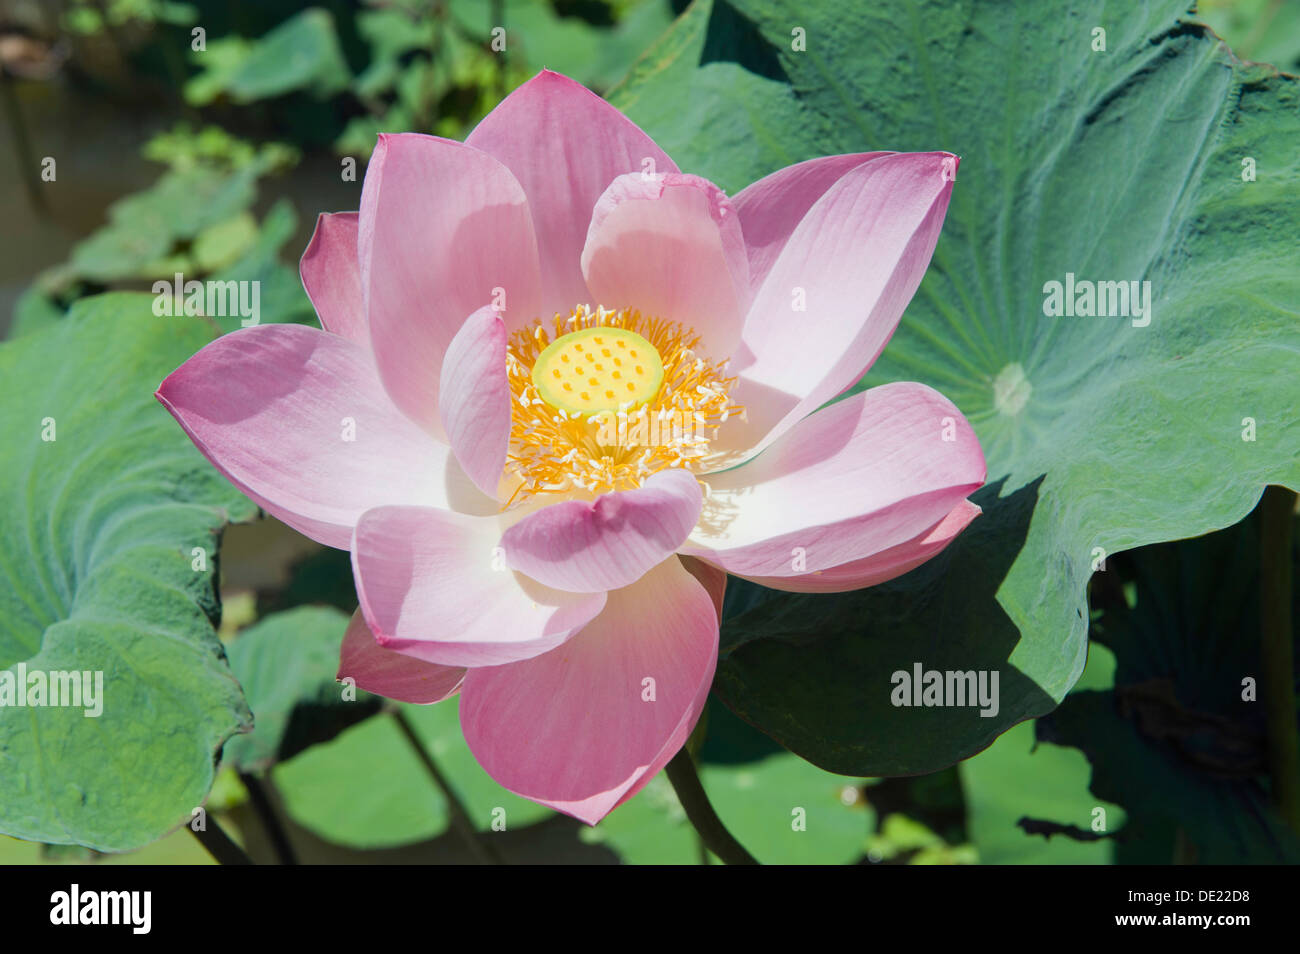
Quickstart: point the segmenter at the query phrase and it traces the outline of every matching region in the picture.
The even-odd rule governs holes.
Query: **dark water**
[[[60,77],[48,82],[14,81],[14,87],[38,171],[45,156],[55,159],[55,182],[38,182],[47,207],[44,213],[34,209],[25,185],[25,172],[16,153],[16,139],[7,114],[0,114],[0,287],[0,336],[7,334],[15,301],[37,273],[66,259],[74,243],[104,224],[106,207],[121,196],[149,185],[162,169],[139,156],[140,147],[153,133],[169,125],[172,117],[112,106],[78,91]]]

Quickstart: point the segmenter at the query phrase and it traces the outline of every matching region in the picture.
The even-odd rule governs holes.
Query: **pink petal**
[[[463,687],[460,714],[466,740],[482,767],[508,790],[593,824],[649,780],[681,747],[700,714],[715,672],[719,628],[711,597],[674,558],[652,569],[632,586],[609,593],[605,611],[564,646],[529,661],[470,671]],[[653,701],[645,700],[653,687]]]
[[[789,431],[758,458],[734,470],[707,477],[710,491],[696,532],[682,551],[744,577],[791,577],[826,570],[882,553],[930,530],[984,482],[986,471],[983,453],[971,427],[955,406],[939,393],[923,385],[907,382],[884,385],[852,396],[819,411]]]
[[[862,559],[808,574],[792,576],[746,577],[752,581],[771,588],[796,592],[821,593],[842,592],[873,586],[901,576],[924,563],[943,550],[981,511],[979,507],[964,499],[934,526],[909,540]]]
[[[755,358],[749,366],[732,366],[741,376],[730,396],[747,409],[747,420],[730,423],[718,433],[728,449],[755,454],[797,422],[856,382],[884,348],[926,269],[939,234],[951,193],[956,157],[941,152],[886,155],[866,162],[844,174],[817,200],[790,237],[755,298],[744,328],[744,345]],[[795,310],[802,294],[807,312]]]
[[[446,666],[493,666],[536,656],[558,646],[600,612],[605,602],[604,593],[580,594],[555,591],[508,569],[498,549],[499,528],[496,520],[419,507],[386,507],[368,511],[358,522],[352,548],[354,573],[362,612],[381,646]]]
[[[510,566],[547,585],[572,592],[600,592],[627,586],[672,554],[687,539],[699,516],[703,496],[697,479],[685,470],[671,469],[654,474],[638,489],[604,494],[592,501],[566,501],[548,506],[523,518],[505,531],[500,541]]]
[[[379,646],[359,610],[354,613],[344,636],[337,679],[351,678],[360,689],[395,700],[421,704],[432,704],[447,698],[459,691],[466,669],[447,667],[425,662]]]
[[[698,693],[686,717],[682,719],[674,733],[656,758],[639,778],[624,793],[618,800],[615,807],[624,803],[640,791],[678,752],[689,738],[707,702],[713,677],[711,672],[709,678],[701,682]],[[714,607],[716,618],[721,625],[727,576],[725,572],[702,561],[691,557],[679,555],[678,559],[683,567],[709,595]]]
[[[440,384],[440,405],[443,425],[455,455],[467,474],[484,493],[495,499],[504,468],[511,426],[511,400],[506,371],[506,330],[500,315],[490,304],[472,314],[450,343],[443,363]]]
[[[815,158],[783,168],[750,185],[735,195],[732,201],[738,214],[748,252],[751,289],[757,291],[791,235],[815,202],[845,173],[871,159],[893,154],[889,152],[868,152]]]
[[[704,178],[677,173],[654,176],[631,173],[616,178],[596,204],[582,257],[582,269],[594,300],[607,307],[633,307],[645,315],[681,322],[702,335],[702,353],[718,361],[731,356],[737,345],[750,295],[745,243],[735,210],[723,192]]]
[[[198,447],[223,474],[263,508],[307,536],[329,546],[347,550],[356,521],[365,510],[387,504],[417,504],[483,512],[497,509],[463,475],[447,447],[437,443],[399,412],[387,396],[366,349],[341,336],[300,325],[264,325],[237,330],[210,343],[162,382],[156,394]]]
[[[651,139],[616,109],[568,77],[545,70],[513,92],[484,119],[465,142],[498,158],[513,172],[527,194],[538,238],[543,286],[541,314],[566,313],[579,303],[596,305],[589,294],[579,264],[593,210],[599,197],[615,178],[629,172],[678,172],[676,166]]]
[[[719,622],[721,623],[727,578],[727,573],[699,559],[684,555],[678,555],[683,567],[706,589],[714,603]]]
[[[361,290],[357,247],[358,213],[354,212],[321,213],[311,239],[300,261],[300,276],[307,294],[315,308],[323,328],[360,344],[368,351],[370,347],[364,302]]]
[[[524,191],[508,170],[491,156],[457,142],[419,134],[381,135],[366,172],[360,212],[359,249],[362,282],[375,357],[382,380],[397,406],[432,433],[442,431],[438,413],[439,381],[445,351],[467,316],[486,305],[500,305],[516,326],[538,314],[540,282],[536,244]]]

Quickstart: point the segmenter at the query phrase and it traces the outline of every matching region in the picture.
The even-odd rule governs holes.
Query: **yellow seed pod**
[[[635,409],[653,399],[662,385],[664,372],[661,356],[644,337],[626,329],[599,326],[579,330],[559,337],[542,351],[533,365],[532,380],[542,398],[546,403],[571,415],[587,415],[604,411],[616,411],[625,406]]]

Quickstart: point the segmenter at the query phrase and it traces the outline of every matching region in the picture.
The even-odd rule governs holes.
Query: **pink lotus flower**
[[[705,179],[683,173],[647,135],[594,94],[560,75],[545,71],[512,94],[461,143],[419,134],[382,135],[366,172],[359,213],[322,214],[300,269],[325,331],[294,325],[253,326],[216,339],[165,380],[157,394],[209,461],[264,509],[321,544],[351,550],[360,607],[345,638],[339,675],[390,698],[428,704],[460,692],[463,733],[481,765],[507,789],[593,824],[643,786],[680,749],[700,714],[716,668],[721,600],[727,572],[785,591],[840,591],[872,585],[902,574],[939,552],[980,511],[965,498],[985,481],[985,462],[974,432],[954,404],[923,384],[887,383],[818,410],[857,381],[884,348],[928,265],[947,207],[958,160],[948,153],[869,153],[819,158],[786,168],[729,197]]]

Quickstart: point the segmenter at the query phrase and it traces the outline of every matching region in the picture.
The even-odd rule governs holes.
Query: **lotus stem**
[[[197,830],[187,825],[190,831],[208,853],[221,865],[250,865],[255,864],[247,853],[223,830],[209,814],[202,830]]]
[[[666,773],[686,813],[688,819],[697,831],[705,846],[727,865],[755,865],[759,863],[727,830],[713,808],[701,783],[693,759],[684,746],[666,766]]]
[[[264,786],[258,777],[250,773],[241,772],[238,777],[249,795],[250,802],[262,825],[281,865],[298,865],[297,858],[288,835],[281,824]]]
[[[441,791],[447,803],[451,827],[458,833],[479,864],[504,864],[503,860],[495,846],[480,837],[466,809],[422,742],[402,709],[393,709],[393,715],[399,727],[435,784]]]

